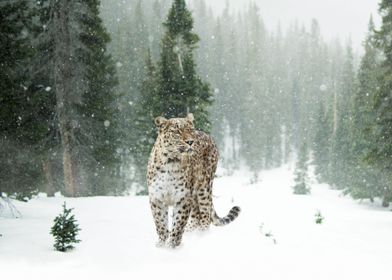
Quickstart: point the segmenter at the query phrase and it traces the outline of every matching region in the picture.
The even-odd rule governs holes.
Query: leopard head
[[[163,117],[157,117],[155,120],[155,124],[157,128],[158,132],[158,140],[160,143],[161,148],[164,155],[171,159],[180,159],[187,156],[191,155],[193,153],[194,141],[194,126],[193,121],[194,119],[193,114],[189,113],[186,118],[175,118],[167,119]]]

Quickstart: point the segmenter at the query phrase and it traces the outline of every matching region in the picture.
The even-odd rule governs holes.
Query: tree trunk
[[[389,207],[392,196],[391,192],[387,187],[384,192],[382,204],[382,207]]]
[[[43,166],[43,170],[45,175],[46,184],[45,187],[45,191],[48,197],[54,197],[55,191],[54,187],[54,183],[53,179],[52,174],[50,159],[51,158],[47,157],[42,161]]]
[[[383,199],[382,203],[382,207],[389,207],[390,204],[386,196],[384,196]]]
[[[73,85],[72,67],[73,59],[71,49],[70,18],[69,16],[70,6],[69,8],[70,0],[62,0],[52,4],[53,12],[53,21],[55,34],[53,34],[55,41],[54,66],[54,80],[56,92],[57,112],[59,123],[59,128],[62,142],[63,154],[64,189],[65,195],[72,197],[76,195],[75,176],[74,172],[76,171],[74,164],[72,153],[73,137],[73,130],[70,117],[72,85]]]
[[[234,163],[234,166],[237,166],[237,162],[235,161],[237,161],[236,150],[236,141],[234,133],[234,131],[231,136],[232,140],[232,150],[233,154],[232,155]]]
[[[335,88],[334,92],[333,109],[333,135],[337,134],[336,133],[337,128],[338,124],[338,110],[337,105],[338,107],[337,95],[337,91]]]

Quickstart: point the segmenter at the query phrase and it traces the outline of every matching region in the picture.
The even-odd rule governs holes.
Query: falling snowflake
[[[104,122],[104,126],[107,127],[111,126],[110,125],[110,121],[109,120],[105,120]]]
[[[320,89],[323,93],[324,92],[327,90],[327,86],[325,84],[321,84],[323,85],[320,85]]]

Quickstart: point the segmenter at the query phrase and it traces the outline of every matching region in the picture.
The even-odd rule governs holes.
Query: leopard
[[[171,118],[167,119],[161,116],[154,119],[157,132],[157,137],[149,158],[147,169],[147,186],[151,210],[158,238],[156,246],[174,248],[180,245],[184,232],[197,230],[204,231],[208,230],[211,223],[215,226],[221,226],[229,224],[237,218],[241,210],[239,206],[233,206],[225,217],[219,217],[214,209],[213,202],[212,188],[218,162],[218,148],[211,136],[200,130],[195,130],[193,113],[189,113],[184,117]],[[171,222],[169,226],[169,207],[172,211]]]

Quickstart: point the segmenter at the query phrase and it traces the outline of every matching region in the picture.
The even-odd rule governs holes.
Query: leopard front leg
[[[177,202],[173,207],[173,224],[172,229],[169,235],[169,245],[172,249],[173,248],[177,247],[181,242],[183,233],[188,220],[191,208],[191,201],[190,197],[186,196],[188,197],[184,197]]]
[[[150,199],[150,204],[157,232],[159,239],[157,243],[157,247],[163,247],[169,235],[168,222],[168,208],[162,201],[155,199]]]
[[[185,231],[189,231],[187,232],[193,231],[199,228],[199,219],[200,213],[196,195],[195,195],[192,197],[191,208],[190,216],[185,228]]]

